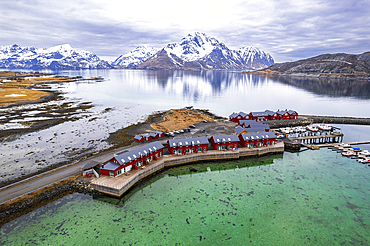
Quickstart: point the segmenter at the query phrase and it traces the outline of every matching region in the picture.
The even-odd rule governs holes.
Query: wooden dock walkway
[[[202,153],[182,155],[166,155],[155,161],[150,162],[150,164],[142,167],[137,170],[131,170],[127,176],[124,174],[114,177],[102,176],[98,178],[93,177],[90,182],[91,187],[101,192],[112,196],[119,197],[128,190],[140,180],[164,168],[173,166],[202,161],[207,161],[227,159],[239,159],[240,157],[251,156],[260,156],[268,154],[280,153],[284,152],[284,142],[278,142],[277,144],[266,147],[252,148],[239,148],[235,150],[210,150]]]

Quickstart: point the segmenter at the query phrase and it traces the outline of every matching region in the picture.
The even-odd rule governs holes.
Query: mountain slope
[[[351,54],[340,53],[334,54],[325,54],[310,58],[301,60],[294,62],[278,63],[271,66],[256,73],[279,74],[290,74],[313,75],[321,76],[342,77],[349,77],[370,76],[370,51],[359,55]]]
[[[253,47],[242,48],[238,50],[230,50],[225,44],[218,41],[218,40],[203,33],[196,32],[196,33],[187,35],[177,43],[168,44],[158,53],[141,64],[136,68],[149,69],[228,69],[247,70],[264,68],[274,63],[274,61],[271,55]]]
[[[111,64],[115,67],[120,68],[133,68],[139,65],[147,60],[153,56],[159,51],[153,47],[145,46],[138,46],[138,47],[126,54],[120,56]]]
[[[23,47],[15,44],[11,46],[0,46],[0,68],[45,69],[45,68],[52,69],[88,69],[93,68],[104,69],[113,67],[109,63],[101,59],[96,55],[88,51],[77,50],[67,44],[53,47],[47,49],[45,48],[40,49],[33,47]]]

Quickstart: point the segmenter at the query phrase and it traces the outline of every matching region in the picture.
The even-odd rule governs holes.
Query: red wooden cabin
[[[153,160],[157,160],[159,157],[163,156],[163,150],[164,146],[158,141],[156,141],[139,147],[133,150],[115,156],[100,168],[100,174],[103,175],[114,177],[131,170],[132,168],[136,169],[141,166],[149,164],[149,162]]]
[[[237,135],[234,134],[230,135],[216,135],[211,137],[211,140],[210,138],[212,148],[216,150],[237,149],[239,144],[239,139]]]
[[[239,136],[240,144],[243,147],[251,148],[254,147],[260,147],[265,146],[274,145],[277,141],[276,135],[272,132],[268,132],[264,133],[243,133],[243,134]]]
[[[206,151],[208,151],[208,146],[209,142],[207,138],[208,137],[202,136],[204,137],[189,138],[175,139],[171,139],[167,141],[168,143],[168,151],[172,154],[184,154],[196,153]]]

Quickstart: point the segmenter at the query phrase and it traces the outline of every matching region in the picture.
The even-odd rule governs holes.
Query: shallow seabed
[[[191,170],[196,172],[189,173],[189,165],[167,170],[143,185],[133,190],[120,200],[106,197],[95,198],[75,193],[62,198],[13,221],[0,228],[0,245],[119,245],[123,244],[132,245],[294,245],[370,245],[370,206],[369,167],[356,162],[328,149],[310,150],[297,153],[285,153],[279,156],[247,159],[232,162],[196,164],[191,166]]]

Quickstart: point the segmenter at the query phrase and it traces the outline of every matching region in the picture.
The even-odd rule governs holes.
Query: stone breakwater
[[[243,157],[252,156],[260,156],[270,154],[284,153],[284,142],[279,142],[276,144],[268,147],[254,148],[240,148],[236,150],[227,150],[223,151],[211,150],[206,152],[194,154],[163,156],[158,161],[154,161],[149,165],[142,169],[130,171],[130,176],[122,175],[115,178],[104,176],[100,177],[99,179],[93,178],[91,182],[91,187],[98,191],[112,196],[119,197],[126,192],[138,182],[144,178],[167,167],[199,162],[217,160],[238,159]]]
[[[263,122],[266,123],[273,129],[274,128],[290,127],[291,125],[292,127],[297,126],[302,126],[308,125],[314,123],[318,123],[339,124],[344,124],[365,125],[370,125],[370,118],[364,118],[346,117],[324,116],[302,115],[297,119],[288,120],[268,121]]]
[[[77,192],[92,195],[101,193],[95,191],[89,187],[88,183],[79,177],[80,175],[77,176],[73,177],[36,191],[0,205],[0,227],[4,224],[18,217],[31,211],[66,195]]]
[[[267,123],[270,127],[272,129],[276,128],[300,126],[304,125],[308,125],[312,123],[312,121],[311,120],[306,118],[307,117],[299,117],[298,119],[286,120],[277,120],[271,121],[273,120],[265,121],[262,123]]]
[[[370,125],[370,118],[365,118],[345,117],[325,116],[318,116],[306,115],[302,115],[302,117],[306,118],[306,119],[311,121],[314,123],[320,123],[339,124],[345,124],[364,125]]]

